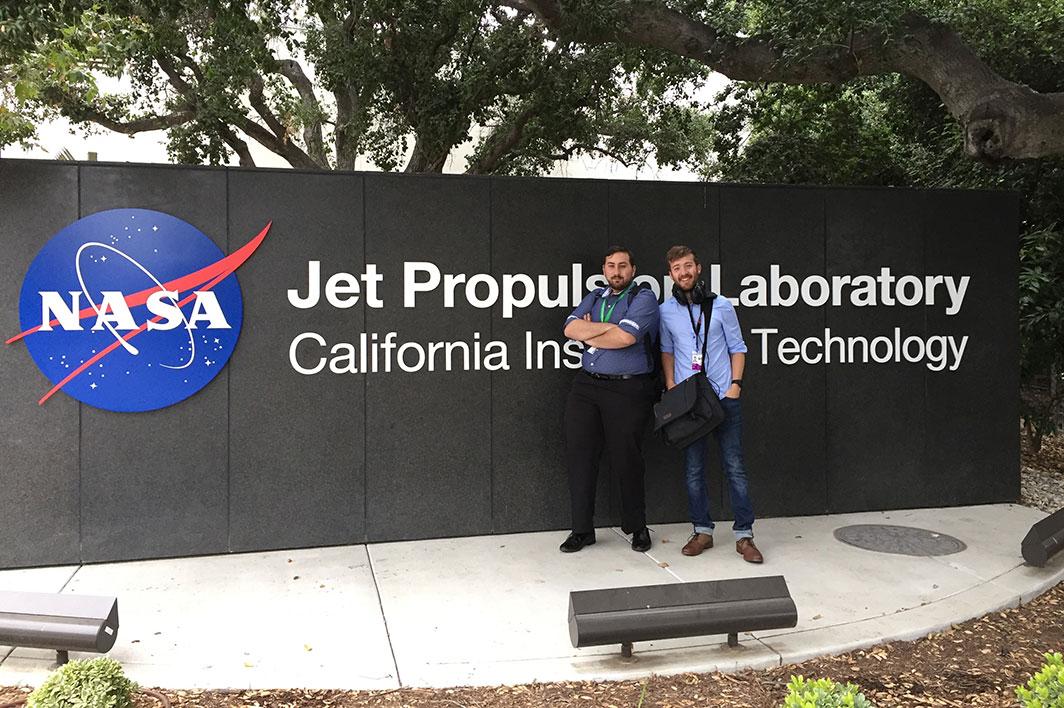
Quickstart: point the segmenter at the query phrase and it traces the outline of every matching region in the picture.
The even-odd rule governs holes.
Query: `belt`
[[[650,376],[650,373],[634,374],[600,374],[588,371],[585,368],[584,373],[591,377],[598,380],[626,380],[644,378]]]

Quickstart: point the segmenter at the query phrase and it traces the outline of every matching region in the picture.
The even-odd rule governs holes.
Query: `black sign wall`
[[[1017,269],[1018,197],[1008,193],[365,174],[0,161],[0,288],[5,339],[20,332],[18,297],[30,262],[55,233],[83,216],[118,207],[162,211],[189,222],[231,254],[272,221],[267,239],[237,273],[243,296],[243,329],[229,365],[202,390],[176,405],[142,413],[115,413],[80,403],[62,392],[37,405],[50,386],[20,341],[0,347],[0,568],[568,528],[569,521],[560,414],[577,355],[560,334],[564,319],[597,272],[607,244],[630,245],[640,273],[663,289],[665,249],[679,242],[695,246],[720,292],[734,299],[749,349],[743,393],[747,463],[755,509],[760,517],[1014,501],[1019,495]],[[686,520],[681,456],[652,440],[647,444],[649,517],[652,523]],[[619,491],[605,468],[597,508],[599,525],[618,523]],[[718,511],[726,497],[715,460],[708,470]],[[320,298],[310,306],[314,268],[319,273]]]

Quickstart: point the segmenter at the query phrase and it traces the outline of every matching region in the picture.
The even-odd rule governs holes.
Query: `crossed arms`
[[[586,314],[581,318],[571,320],[564,328],[564,335],[571,339],[583,342],[588,346],[604,349],[622,349],[632,345],[637,341],[634,336],[612,323],[592,321],[590,314]]]

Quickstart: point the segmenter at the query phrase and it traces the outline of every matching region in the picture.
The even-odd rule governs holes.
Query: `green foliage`
[[[12,102],[10,98],[3,95],[7,92],[0,87],[0,145],[20,144],[25,145],[31,144],[35,134],[35,126],[31,121],[19,113],[13,111],[6,104]]]
[[[1045,654],[1046,662],[1039,671],[1032,676],[1025,686],[1016,687],[1016,694],[1021,705],[1025,708],[1064,708],[1064,658],[1060,652]]]
[[[782,704],[783,708],[874,708],[872,704],[859,691],[858,687],[850,683],[838,684],[827,678],[816,679],[809,682],[801,675],[793,676],[788,684],[788,694]]]
[[[130,18],[108,12],[101,4],[72,2],[48,3],[16,2],[0,6],[0,147],[15,142],[28,143],[35,135],[34,123],[54,114],[57,106],[66,104],[69,116],[77,120],[79,112],[98,101],[114,104],[114,99],[101,99],[97,79],[97,75],[114,75],[121,72],[125,57],[141,40],[146,30],[145,25],[135,17]]]
[[[224,163],[249,135],[297,166],[352,168],[357,155],[366,155],[383,170],[401,169],[412,145],[417,147],[408,169],[439,169],[453,148],[472,141],[471,171],[535,175],[551,167],[556,158],[585,153],[610,155],[625,163],[639,163],[658,153],[663,164],[700,163],[706,150],[690,143],[705,136],[688,95],[707,69],[670,55],[607,45],[586,47],[550,35],[534,16],[482,0],[444,0],[428,3],[411,0],[310,0],[297,4],[274,0],[61,0],[49,11],[27,2],[12,10],[0,5],[0,57],[15,75],[5,106],[10,114],[32,121],[60,114],[79,124],[122,125],[158,116],[189,115],[166,126],[171,158],[180,163]],[[578,4],[591,24],[618,22],[613,0]],[[280,69],[285,59],[299,60],[313,85],[308,94]],[[104,77],[124,80],[120,93],[104,95]],[[0,146],[14,137],[0,126]]]
[[[708,177],[745,181],[982,186],[995,181],[1007,189],[1040,184],[1047,197],[1056,184],[1027,177],[1041,168],[1020,164],[1015,171],[972,164],[960,151],[961,136],[936,95],[919,82],[895,75],[867,78],[837,86],[733,85],[712,110],[695,99],[707,67],[670,53],[636,46],[576,42],[546,30],[533,14],[488,0],[303,0],[58,0],[52,4],[15,0],[0,4],[0,144],[32,138],[32,122],[59,114],[79,124],[144,129],[143,120],[165,116],[170,153],[175,162],[227,162],[250,135],[296,166],[351,169],[356,155],[368,155],[381,169],[402,169],[412,146],[417,146],[407,169],[438,170],[454,147],[471,143],[470,171],[539,175],[557,159],[583,154],[606,155],[629,165],[655,159],[659,165],[692,168]],[[857,36],[888,39],[912,10],[949,24],[1001,75],[1045,92],[1064,91],[1064,0],[1017,3],[1007,0],[653,0],[711,25],[722,35],[772,38],[787,62],[830,51],[845,55]],[[626,26],[641,5],[617,0],[562,0],[570,31],[599,37]],[[299,60],[313,85],[308,93],[281,70],[281,60]],[[105,94],[103,78],[124,80],[119,93]],[[1033,224],[1064,223],[1059,217],[1034,214]]]
[[[27,700],[27,708],[128,708],[133,705],[132,694],[138,689],[137,685],[126,678],[120,664],[113,659],[101,657],[90,660],[73,660],[53,672],[40,687],[31,693]]]
[[[1052,225],[1044,228],[1031,229],[1021,238],[1019,293],[1021,348],[1021,380],[1028,384],[1021,395],[1021,410],[1034,450],[1039,448],[1042,436],[1056,430],[1054,410],[1064,392],[1064,271],[1064,230]],[[1055,387],[1049,379],[1056,377]]]

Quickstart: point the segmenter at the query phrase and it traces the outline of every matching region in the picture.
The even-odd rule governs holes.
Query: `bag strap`
[[[709,334],[709,330],[713,309],[713,305],[716,295],[707,300],[710,306],[708,315],[706,316],[705,301],[700,305],[705,321],[702,346],[701,352],[702,358],[702,369],[700,373],[705,377],[714,393],[719,399],[719,392],[714,385],[707,372],[707,362],[706,357]]]

